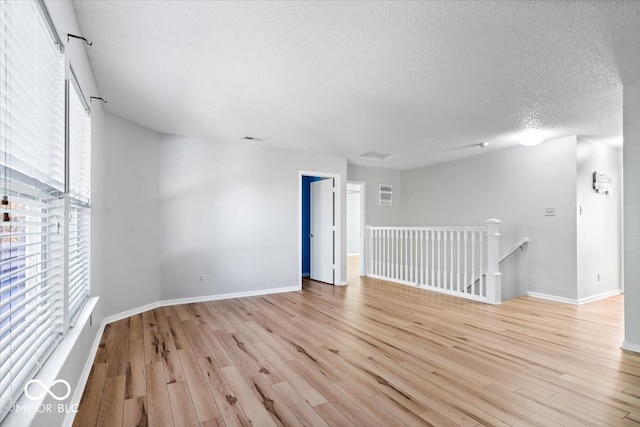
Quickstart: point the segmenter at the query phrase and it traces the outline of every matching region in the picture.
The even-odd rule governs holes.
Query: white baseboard
[[[621,289],[617,289],[605,292],[588,297],[578,299],[578,305],[584,304],[595,301],[611,297],[622,293]]]
[[[580,305],[603,299],[622,293],[620,289],[616,289],[591,296],[579,299],[574,299],[563,297],[548,294],[533,292],[527,292],[528,296],[552,301],[564,303],[575,305]]]
[[[256,296],[288,292],[301,291],[301,286],[290,286],[292,287],[274,288],[261,290],[212,295],[165,300],[159,301],[135,308],[113,315],[109,316],[104,319],[105,324],[111,323],[129,317],[160,307],[167,306],[220,300]]]
[[[137,307],[126,311],[109,316],[105,317],[102,323],[105,325],[129,317],[157,308],[161,306],[161,301],[156,302]]]
[[[159,307],[192,303],[256,296],[280,293],[300,291],[301,286],[293,286],[289,287],[260,290],[214,295],[167,300],[159,301],[135,308],[113,315],[104,318],[96,335],[86,362],[81,374],[69,405],[75,405],[76,408],[79,404],[95,358],[102,335],[107,324],[133,316]],[[75,413],[69,412],[65,418],[63,427],[71,427],[75,417]]]
[[[575,305],[579,305],[577,299],[574,299],[563,297],[548,294],[533,292],[527,292],[527,295],[531,297],[547,300]]]
[[[159,306],[165,306],[176,305],[200,302],[204,302],[220,300],[239,298],[257,296],[299,291],[301,291],[301,286],[290,286],[292,287],[275,288],[260,290],[231,293],[205,296],[184,298],[160,301]]]
[[[624,351],[625,350],[633,352],[640,353],[640,343],[635,343],[625,340],[622,345],[621,347]]]
[[[347,256],[359,256],[362,254],[358,253],[348,253]]]

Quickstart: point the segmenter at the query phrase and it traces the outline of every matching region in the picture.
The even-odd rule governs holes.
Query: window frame
[[[0,105],[0,184],[9,201],[7,206],[0,205],[0,215],[6,211],[15,221],[0,223],[0,307],[9,307],[0,312],[0,320],[8,320],[0,323],[0,423],[12,409],[24,390],[75,323],[90,297],[91,161],[91,112],[73,68],[67,64],[64,48],[43,0],[32,0],[22,4],[21,13],[9,5],[0,9],[0,54],[5,63],[0,68],[0,97],[3,103],[18,102],[11,95],[23,96],[21,92],[25,85],[16,88],[13,73],[17,75],[26,67],[25,62],[15,64],[23,56],[47,71],[38,61],[39,49],[54,49],[53,76],[45,77],[43,88],[53,94],[46,100],[53,103],[53,122],[43,124],[39,109],[29,110]],[[70,159],[75,148],[70,126],[74,120],[80,120],[82,132],[77,142],[86,150],[81,158],[78,174],[84,174],[80,191],[73,192],[74,168]],[[23,129],[44,129],[44,134],[29,134],[21,139],[37,148],[30,152],[18,145],[16,149],[20,157],[14,159],[9,155],[18,142],[12,137],[14,121]],[[25,43],[21,38],[39,37],[33,48],[26,41],[28,49],[17,49]],[[72,119],[72,114],[78,114],[77,104],[71,114],[70,101],[81,103],[83,115]],[[17,236],[22,239],[18,251],[14,255],[12,243]],[[1,245],[8,238],[8,250]],[[47,333],[39,333],[49,326]],[[75,234],[80,228],[83,234]],[[44,102],[36,97],[36,102]]]

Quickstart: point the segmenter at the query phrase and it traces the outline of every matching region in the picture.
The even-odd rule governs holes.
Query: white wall
[[[578,136],[577,157],[577,266],[578,300],[620,289],[621,285],[621,233],[622,215],[621,150]],[[593,191],[593,171],[605,173],[612,178],[612,189],[609,195]]]
[[[159,165],[160,135],[155,132],[105,112],[104,131],[104,147],[101,162],[105,172],[103,205],[93,208],[103,215],[101,225],[104,241],[98,262],[103,269],[105,287],[101,295],[105,317],[158,301],[159,297],[159,237],[162,232],[159,220]]]
[[[530,291],[576,300],[576,219],[575,212],[576,190],[576,136],[546,142],[534,147],[520,147],[497,151],[461,160],[402,172],[402,225],[449,226],[483,225],[488,218],[501,219],[501,253],[523,237],[528,237],[532,240],[522,253],[518,252],[501,265],[503,276],[503,297],[508,298]],[[556,207],[556,216],[545,217],[544,207]]]
[[[290,287],[298,285],[299,254],[299,170],[340,174],[341,178],[341,259],[346,257],[346,159],[266,148],[241,142],[228,143],[174,136],[163,136],[161,144],[160,187],[161,191],[159,213],[163,249],[160,266],[160,299],[182,298]],[[346,280],[346,265],[343,261],[340,276],[342,281]]]
[[[402,181],[400,172],[383,169],[351,165],[348,168],[347,176],[350,181],[361,181],[366,183],[366,194],[365,199],[366,209],[366,225],[381,226],[399,226],[402,222],[402,203],[403,199],[402,190]],[[379,206],[378,202],[379,198],[378,193],[380,184],[389,184],[393,185],[393,206]]]
[[[361,196],[361,185],[348,183],[347,186],[347,225],[346,229],[347,233],[347,254],[360,254],[361,248]]]
[[[640,352],[640,81],[630,84],[624,85],[623,94],[623,120],[624,144],[623,148],[624,202],[624,280],[625,302],[625,341],[623,345],[625,348]]]

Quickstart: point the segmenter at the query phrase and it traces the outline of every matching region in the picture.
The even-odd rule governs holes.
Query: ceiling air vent
[[[363,159],[377,161],[384,161],[388,156],[389,158],[390,154],[377,152],[370,152],[362,154],[357,158]]]

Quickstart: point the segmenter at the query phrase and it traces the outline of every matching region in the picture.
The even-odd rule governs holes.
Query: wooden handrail
[[[499,264],[515,252],[519,248],[522,250],[525,245],[531,241],[528,237],[523,237],[515,244],[504,253],[499,259]],[[482,273],[473,278],[474,279],[467,284],[467,289],[469,289],[472,284],[480,280],[480,278],[486,275],[486,271],[483,271]]]

